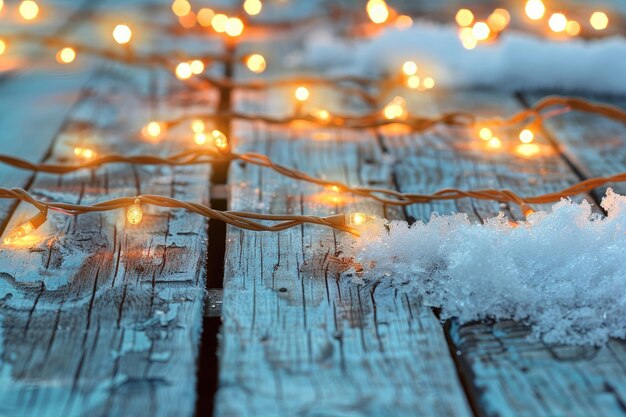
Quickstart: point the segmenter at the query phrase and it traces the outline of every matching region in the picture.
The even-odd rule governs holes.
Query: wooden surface
[[[616,340],[601,348],[555,346],[527,341],[528,328],[514,322],[459,324],[453,320],[444,323],[415,297],[395,290],[383,277],[374,285],[360,285],[340,267],[336,233],[322,228],[307,226],[275,234],[226,229],[222,328],[220,332],[218,389],[215,399],[215,416],[626,416],[626,345]],[[147,209],[140,228],[126,224],[123,212],[68,217],[54,214],[45,226],[19,248],[0,248],[0,416],[200,415],[196,400],[214,395],[203,379],[197,380],[199,360],[215,372],[214,351],[199,353],[205,279],[219,274],[209,252],[224,242],[209,241],[207,221],[181,212]],[[260,123],[233,123],[231,136],[238,151],[258,151],[285,165],[344,183],[396,188],[403,191],[429,192],[448,186],[509,188],[523,195],[557,190],[585,178],[626,171],[626,127],[585,115],[571,114],[549,122],[537,140],[542,155],[526,158],[512,148],[489,152],[469,132],[442,127],[423,134],[406,134],[387,130],[354,132],[333,129],[271,128]],[[76,70],[66,70],[43,60],[0,78],[1,152],[34,160],[67,161],[76,141],[86,140],[102,151],[168,154],[187,146],[190,134],[178,130],[157,146],[141,140],[136,133],[151,118],[186,113],[184,94],[170,74],[137,72],[86,58]],[[269,170],[233,163],[228,176],[229,208],[262,212],[322,214],[360,210],[394,219],[427,220],[432,213],[464,212],[477,222],[502,211],[516,219],[521,215],[513,206],[467,200],[418,205],[399,210],[347,196],[329,204],[333,192],[282,178]],[[85,203],[123,195],[156,193],[209,204],[210,167],[164,168],[116,165],[61,177],[1,168],[0,184],[25,187],[40,197]],[[509,114],[543,95],[467,91],[423,93],[408,98],[411,111],[432,116],[448,110],[469,110],[491,116]],[[282,94],[236,94],[234,105],[247,111],[271,113],[285,109]],[[0,200],[0,233],[33,215],[32,208]],[[70,15],[65,23],[41,28],[50,33],[60,30],[75,38],[93,36],[89,27]],[[271,48],[276,56],[299,48],[298,38],[286,38]],[[316,104],[350,105],[327,93],[311,99]],[[219,97],[208,95],[204,111],[219,102]],[[115,0],[102,0],[96,7],[119,7]],[[586,197],[596,209],[601,190]],[[599,98],[625,107],[624,98]],[[95,3],[84,3],[83,12],[96,12]],[[159,100],[160,96],[172,93],[178,100]]]

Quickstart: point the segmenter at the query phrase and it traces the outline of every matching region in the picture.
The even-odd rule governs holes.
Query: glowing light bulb
[[[76,53],[74,49],[70,47],[66,47],[62,49],[57,53],[56,58],[57,62],[64,64],[66,64],[70,63],[74,61],[76,57]]]
[[[129,223],[135,225],[140,223],[143,217],[143,212],[140,204],[140,200],[136,199],[132,205],[128,208],[127,213],[127,219]]]
[[[498,8],[493,11],[488,18],[487,23],[491,30],[496,32],[500,32],[505,29],[508,25],[510,21],[510,15],[508,11],[502,8]]]
[[[590,19],[590,23],[593,28],[598,31],[606,29],[608,26],[609,21],[608,17],[605,13],[600,11],[596,11],[591,15]]]
[[[301,86],[297,87],[294,93],[295,98],[299,101],[302,102],[306,101],[309,98],[310,94],[309,90],[305,87],[304,86]]]
[[[119,24],[115,26],[115,27],[112,33],[114,40],[119,44],[126,44],[130,41],[132,36],[132,32],[128,25],[123,24]]]
[[[521,156],[526,157],[531,157],[536,155],[540,153],[541,149],[537,144],[529,143],[531,144],[525,143],[521,144],[519,144],[515,149],[516,153]]]
[[[4,239],[4,244],[9,244],[14,243],[31,233],[42,225],[46,221],[47,217],[47,213],[43,211],[33,217],[28,221],[19,226],[11,231]]]
[[[310,112],[315,118],[323,122],[328,122],[330,119],[330,112],[324,109],[314,109]]]
[[[266,60],[262,55],[258,54],[251,54],[246,60],[246,65],[249,70],[255,73],[261,73],[265,71],[266,67]]]
[[[183,28],[188,29],[195,27],[197,20],[196,14],[192,11],[187,14],[187,15],[179,17],[178,18],[180,24]]]
[[[258,15],[261,11],[263,6],[261,1],[259,0],[245,0],[243,4],[244,11],[249,15],[254,16],[254,15]]]
[[[200,74],[204,71],[205,67],[204,63],[202,61],[198,60],[194,60],[189,63],[190,69],[193,74]]]
[[[397,96],[388,104],[387,104],[383,110],[383,114],[386,119],[391,120],[403,118],[406,116],[406,102],[403,97]]]
[[[163,123],[155,121],[152,121],[142,128],[142,134],[145,138],[154,139],[159,138],[164,131],[165,127]]]
[[[420,78],[416,75],[412,75],[407,78],[407,86],[412,89],[416,89],[420,87]]]
[[[424,88],[428,89],[432,89],[435,85],[435,83],[434,79],[430,77],[426,77],[425,79],[424,77],[423,84]]]
[[[397,29],[401,31],[409,28],[412,27],[413,23],[413,19],[409,16],[405,15],[400,15],[395,21],[395,25]]]
[[[406,61],[403,65],[402,69],[405,75],[409,76],[414,75],[417,73],[418,68],[415,62],[413,61]]]
[[[466,9],[460,9],[456,14],[455,19],[458,25],[462,27],[466,27],[471,25],[472,24],[474,20],[474,16],[472,12],[470,10]]]
[[[4,1],[2,0],[0,0],[0,13],[2,10],[4,5]]]
[[[206,144],[208,140],[208,139],[205,133],[201,132],[196,132],[194,135],[194,141],[196,144],[201,146]]]
[[[242,20],[238,18],[234,17],[228,19],[225,26],[225,30],[226,34],[232,37],[240,36],[244,29],[244,25]]]
[[[92,159],[97,154],[91,149],[86,148],[88,149],[83,149],[82,153],[82,157],[85,159]]]
[[[229,19],[227,15],[221,14],[216,14],[213,18],[211,22],[211,25],[214,31],[218,33],[222,33],[226,31],[226,26],[228,22]]]
[[[218,149],[219,151],[223,152],[227,152],[230,150],[230,146],[227,138],[225,134],[222,132],[218,130],[213,130],[211,133],[215,145]]]
[[[6,51],[7,47],[7,45],[5,41],[1,39],[0,40],[0,55],[1,55]]]
[[[39,6],[35,1],[31,0],[25,0],[20,3],[18,11],[20,15],[23,19],[28,21],[36,19],[39,13]]]
[[[493,133],[492,133],[491,129],[487,128],[488,127],[484,127],[480,129],[478,134],[481,140],[487,141],[493,137]]]
[[[201,133],[205,131],[205,124],[202,120],[198,119],[196,119],[191,122],[191,128],[194,133]]]
[[[544,4],[542,0],[528,0],[525,5],[525,12],[528,18],[532,20],[538,20],[542,18],[545,14],[546,9]]]
[[[366,6],[366,10],[371,21],[377,24],[385,23],[389,17],[389,10],[387,5],[384,0],[369,0]]]
[[[500,149],[502,145],[502,144],[501,140],[497,137],[493,136],[487,142],[488,147],[491,149]]]
[[[361,226],[363,225],[374,218],[374,216],[371,216],[364,213],[357,212],[357,213],[346,214],[345,217],[345,223],[350,226]]]
[[[558,33],[565,31],[568,22],[566,16],[561,13],[553,13],[549,19],[548,24],[550,28],[553,32]]]
[[[212,9],[208,8],[201,8],[198,12],[196,17],[199,24],[204,27],[208,27],[211,26],[212,21],[215,15],[215,13]]]
[[[172,10],[175,15],[179,17],[185,16],[191,12],[191,4],[186,0],[175,0],[172,4]]]
[[[486,40],[489,36],[491,34],[491,30],[488,25],[484,22],[476,22],[472,28],[472,32],[476,39],[480,41],[481,40]]]
[[[459,34],[460,39],[462,44],[465,49],[470,50],[474,49],[477,46],[478,42],[471,28],[467,27],[461,30]]]
[[[529,129],[525,129],[520,132],[519,137],[519,138],[521,142],[526,144],[531,143],[534,139],[534,133]]]
[[[177,65],[177,66],[175,70],[176,77],[182,80],[190,79],[189,78],[193,75],[192,71],[191,66],[188,62],[182,62]]]

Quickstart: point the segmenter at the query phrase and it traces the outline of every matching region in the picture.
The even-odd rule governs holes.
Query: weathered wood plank
[[[479,416],[581,416],[624,415],[622,390],[624,386],[623,343],[613,342],[602,348],[551,346],[526,340],[529,330],[521,324],[508,321],[497,323],[477,323],[460,326],[453,321],[447,330],[460,371],[476,406]],[[464,132],[450,129],[438,129],[430,133],[402,139],[388,138],[390,148],[402,159],[397,166],[399,187],[405,191],[414,190],[429,191],[446,186],[458,186],[465,188],[492,186],[509,188],[524,195],[556,190],[580,180],[540,134],[537,139],[546,153],[531,159],[523,159],[507,152],[493,152],[475,148],[476,138],[467,136]],[[509,113],[517,107],[514,100],[496,95],[473,92],[433,98],[432,104],[436,112],[453,108],[493,114]],[[469,201],[408,208],[410,215],[422,220],[435,210],[441,213],[461,211],[478,220],[495,215],[499,209],[508,211],[507,207],[495,204]],[[428,111],[430,106],[424,103],[422,99],[421,111]],[[510,213],[517,218],[519,214],[514,210]]]
[[[421,306],[418,300],[406,298],[387,285],[371,286],[358,285],[334,272],[333,260],[338,251],[336,234],[328,230],[309,226],[275,234],[247,232],[232,228],[228,229],[220,355],[220,377],[215,412],[216,416],[377,415],[470,416],[471,412],[457,378],[440,325],[430,310]],[[235,130],[239,151],[252,150],[267,154],[275,161],[313,174],[354,184],[375,184],[391,186],[391,168],[376,139],[367,132],[270,128],[254,123],[238,123]],[[328,214],[334,212],[361,211],[398,218],[399,212],[366,201],[349,199],[329,204],[324,190],[284,178],[270,171],[234,163],[230,171],[231,208],[276,213]],[[248,96],[240,98],[250,105],[255,101]],[[266,106],[257,96],[257,106]]]
[[[0,254],[2,327],[0,395],[3,411],[11,415],[192,415],[195,403],[195,376],[204,289],[207,221],[179,211],[145,208],[144,221],[138,226],[127,225],[124,212],[81,215],[73,218],[54,214],[32,240],[15,247],[1,247]],[[104,71],[89,85],[95,93],[85,98],[73,110],[53,151],[53,158],[59,160],[71,153],[72,147],[81,141],[98,146],[99,152],[170,153],[190,139],[173,134],[158,148],[139,139],[136,134],[149,115],[145,112],[149,107],[132,86],[139,82],[139,91],[145,91],[145,77],[137,78],[115,67]],[[116,196],[152,193],[208,203],[209,167],[134,167],[116,165],[66,176],[38,175],[31,188],[36,195],[71,202],[89,203]],[[10,220],[9,229],[32,214],[31,209],[21,205]]]

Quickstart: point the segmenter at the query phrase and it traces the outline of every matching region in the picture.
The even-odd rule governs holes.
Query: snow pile
[[[439,87],[459,88],[472,87],[502,88],[510,90],[555,88],[616,94],[626,92],[626,83],[622,80],[626,70],[626,41],[620,36],[591,41],[576,39],[565,41],[543,39],[535,36],[513,31],[506,32],[498,42],[491,44],[482,44],[473,50],[465,50],[459,41],[456,26],[418,22],[408,29],[402,31],[394,28],[385,29],[379,36],[354,41],[338,38],[321,29],[308,37],[303,49],[290,57],[290,65],[337,75],[368,75],[374,77],[384,73],[397,74],[405,60],[417,61],[421,73],[434,77]]]
[[[441,307],[443,318],[456,317],[464,322],[486,318],[523,320],[532,326],[532,338],[540,338],[549,343],[586,344],[602,344],[610,337],[626,338],[626,198],[609,191],[601,204],[609,216],[594,215],[588,202],[578,204],[565,199],[554,205],[552,212],[537,212],[517,227],[512,227],[502,215],[488,220],[484,225],[471,223],[464,214],[433,216],[427,224],[420,222],[409,227],[407,223],[397,221],[386,223],[382,220],[365,228],[361,239],[347,238],[344,249],[365,269],[353,275],[360,283],[387,279],[396,288],[415,293],[429,306]]]

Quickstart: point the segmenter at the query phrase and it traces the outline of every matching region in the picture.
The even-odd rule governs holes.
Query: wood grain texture
[[[621,416],[626,412],[623,388],[626,382],[624,369],[624,343],[612,342],[601,348],[589,348],[547,345],[527,341],[529,329],[522,324],[509,321],[494,323],[477,323],[460,326],[453,320],[447,330],[458,365],[479,416]],[[524,195],[556,190],[580,180],[541,134],[537,139],[545,152],[541,157],[523,159],[510,152],[492,152],[473,145],[480,142],[473,136],[451,129],[437,129],[429,133],[410,137],[386,137],[385,141],[400,160],[396,167],[399,187],[404,191],[419,190],[430,191],[445,186],[460,186],[464,188],[495,186],[501,188],[507,187]],[[435,111],[470,108],[474,111],[495,114],[508,113],[518,107],[514,99],[484,93],[472,92],[432,98],[429,103],[427,95],[420,99],[422,109]],[[465,212],[478,221],[491,216],[502,210],[515,217],[520,216],[517,211],[491,203],[461,200],[454,203],[409,207],[408,214],[423,221],[434,211],[441,213]],[[503,138],[504,142],[516,140],[513,132]],[[581,158],[594,157],[588,155],[583,147]],[[553,132],[558,138],[561,130]],[[588,125],[581,121],[580,126]]]
[[[357,285],[345,274],[335,273],[338,235],[327,229],[307,226],[275,234],[255,233],[228,228],[220,356],[220,372],[215,415],[220,416],[382,416],[467,416],[471,414],[451,360],[441,326],[430,310],[386,285]],[[389,155],[383,153],[375,137],[367,132],[267,128],[260,124],[240,123],[235,128],[239,151],[252,150],[267,154],[275,161],[320,176],[353,184],[391,186],[391,167]],[[270,171],[235,163],[230,169],[231,209],[263,211],[269,213],[328,214],[333,212],[362,211],[398,219],[400,212],[361,200],[349,200],[328,204],[328,191],[281,177]]]
[[[181,212],[145,207],[141,226],[127,225],[124,211],[70,217],[54,213],[31,240],[14,247],[1,247],[0,252],[1,335],[0,370],[0,414],[15,416],[106,416],[122,415],[191,416],[194,410],[196,364],[204,290],[207,223],[204,219]],[[178,148],[181,137],[171,136],[167,142],[157,147],[138,138],[136,133],[147,118],[147,80],[117,67],[106,67],[90,83],[91,92],[73,110],[53,149],[51,160],[66,160],[77,144],[94,145],[101,154],[113,150],[129,153],[169,153]],[[131,167],[124,165],[112,165],[101,169],[64,176],[38,175],[30,189],[36,196],[63,201],[89,203],[112,197],[152,193],[208,203],[209,167]],[[20,205],[11,218],[9,229],[34,214],[32,208]]]

